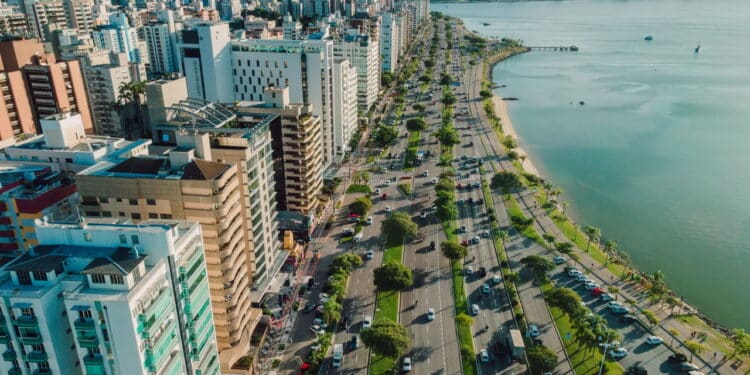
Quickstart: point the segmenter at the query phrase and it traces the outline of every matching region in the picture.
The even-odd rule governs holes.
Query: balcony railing
[[[26,354],[25,359],[26,361],[31,362],[43,362],[48,360],[48,353],[44,352],[33,351]]]
[[[34,316],[26,315],[22,315],[17,318],[16,319],[16,324],[20,327],[28,328],[31,327],[36,327],[38,326],[38,322],[36,317]]]

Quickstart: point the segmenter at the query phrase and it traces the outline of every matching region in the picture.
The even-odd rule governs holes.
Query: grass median
[[[408,143],[405,155],[405,160],[404,162],[405,166],[404,171],[413,171],[417,163],[417,155],[419,146],[420,136],[420,131],[410,131],[409,134]]]
[[[508,214],[512,222],[514,217],[519,219],[522,221],[527,219],[522,209],[514,197],[510,194],[504,194],[503,197]],[[536,231],[533,225],[520,226],[513,224],[514,228],[527,238],[530,239],[544,247],[548,246]]]
[[[376,309],[374,314],[373,321],[390,320],[398,323],[399,303],[400,291],[383,291],[377,293],[376,300]],[[391,374],[397,365],[397,358],[376,355],[372,352],[370,360],[370,374],[374,375]],[[403,243],[400,241],[389,241],[386,246],[383,258],[383,264],[391,262],[401,263],[403,252]]]

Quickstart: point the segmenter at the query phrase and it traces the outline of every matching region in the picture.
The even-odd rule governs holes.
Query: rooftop
[[[117,248],[109,247],[87,247],[68,245],[40,245],[19,257],[5,266],[5,270],[12,271],[35,272],[50,272],[62,265],[69,258],[92,259],[79,273],[90,274],[115,274],[126,275],[143,262],[146,256],[138,254],[134,249],[121,247]]]
[[[101,162],[79,173],[85,175],[108,176],[126,178],[142,178],[188,180],[201,180],[210,181],[218,178],[232,166],[227,164],[196,159],[190,161],[183,165],[176,167],[172,167],[169,159],[164,157],[142,157],[135,156],[116,164],[108,161]]]

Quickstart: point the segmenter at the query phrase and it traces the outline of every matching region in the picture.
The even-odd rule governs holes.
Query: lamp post
[[[610,340],[610,333],[608,330],[606,333],[606,342],[603,346],[604,350],[602,359],[598,373],[598,375],[602,375],[603,368],[606,358],[608,349],[613,344]],[[600,341],[602,341],[601,337],[600,336]]]

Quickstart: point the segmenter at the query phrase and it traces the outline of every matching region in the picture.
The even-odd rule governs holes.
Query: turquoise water
[[[686,300],[728,327],[750,328],[750,269],[750,192],[750,2],[737,0],[715,1],[547,1],[458,4],[432,4],[433,9],[463,19],[468,28],[484,35],[521,39],[529,46],[578,45],[579,53],[533,52],[509,59],[494,68],[494,81],[508,86],[497,91],[504,96],[519,97],[519,102],[508,102],[510,115],[522,145],[541,173],[565,191],[563,199],[571,202],[568,211],[579,224],[600,226],[605,237],[616,240],[641,270],[650,273],[658,269],[666,273],[668,285]],[[696,44],[701,43],[701,53],[694,54]],[[644,42],[645,35],[653,35],[654,41]]]

